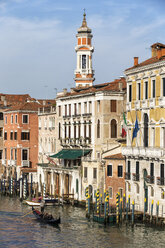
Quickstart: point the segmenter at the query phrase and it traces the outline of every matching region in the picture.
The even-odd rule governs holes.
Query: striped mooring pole
[[[97,204],[97,213],[99,216],[100,208],[100,192],[98,188],[97,190],[96,196]]]
[[[119,224],[119,193],[117,193],[116,196],[116,224]]]
[[[144,208],[143,221],[145,221],[145,217],[147,216],[145,216],[146,210],[146,197],[144,200]]]
[[[23,198],[25,199],[27,194],[26,183],[26,178],[24,176],[23,183],[24,181],[23,188]]]
[[[159,200],[156,205],[156,224],[158,224],[158,220],[159,212]]]
[[[10,195],[13,195],[13,178],[11,176],[10,189]]]
[[[134,225],[134,209],[135,205],[134,201],[132,201],[132,228]]]
[[[152,200],[151,205],[151,210],[150,223],[152,223],[153,215],[153,208],[154,200]]]
[[[85,191],[86,201],[86,217],[89,218],[90,217],[89,214],[89,205],[88,201],[89,195],[89,189],[87,186]]]
[[[109,198],[107,195],[105,198],[104,211],[104,224],[108,223],[107,222],[108,216],[108,206]]]

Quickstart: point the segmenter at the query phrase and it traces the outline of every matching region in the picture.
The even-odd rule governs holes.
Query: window
[[[150,176],[153,177],[154,175],[154,163],[150,163]]]
[[[161,177],[164,181],[164,164],[160,164],[160,179]]]
[[[81,114],[81,103],[78,103],[78,114]]]
[[[89,101],[89,113],[92,113],[92,103],[93,102]]]
[[[14,140],[17,140],[17,132],[15,130],[14,135]]]
[[[3,114],[4,113],[0,112],[0,120],[3,120]]]
[[[111,120],[111,138],[117,138],[117,124],[115,119]]]
[[[132,85],[129,85],[129,102],[133,101],[132,100]]]
[[[0,159],[4,158],[3,157],[3,150],[0,150]]]
[[[67,105],[65,105],[65,116],[67,116]]]
[[[18,120],[17,113],[15,116],[15,124],[17,124]]]
[[[61,115],[61,106],[58,106],[58,111],[60,117]]]
[[[165,78],[163,78],[163,83],[162,81],[163,85],[162,90],[163,96],[165,96]]]
[[[82,137],[81,136],[81,123],[79,121],[78,126],[78,138]]]
[[[88,128],[89,126],[89,137],[91,140],[91,124],[89,124]]]
[[[11,115],[11,124],[13,124],[13,115]]]
[[[120,188],[119,189],[120,198],[123,198],[123,190],[124,189]]]
[[[0,137],[3,137],[3,128],[0,128]]]
[[[97,179],[97,168],[93,168],[93,179]]]
[[[117,102],[116,100],[111,100],[110,103],[111,108],[111,112],[116,112],[116,108]]]
[[[111,176],[112,178],[112,165],[111,164],[107,166],[107,176]]]
[[[113,197],[113,191],[112,187],[110,187],[108,188],[109,194],[109,198],[112,199]]]
[[[98,120],[97,125],[97,138],[100,138],[100,120]]]
[[[148,82],[147,81],[144,83],[145,87],[145,99],[148,99]]]
[[[148,116],[145,112],[144,117],[144,147],[148,147]]]
[[[28,115],[24,115],[22,116],[23,120],[22,118],[23,121],[23,124],[27,124],[28,122]]]
[[[13,148],[11,148],[11,160],[13,160]]]
[[[87,113],[87,102],[84,102],[84,113]]]
[[[77,178],[76,181],[76,192],[77,194],[79,190],[79,186],[78,188],[79,184],[79,180]]]
[[[155,98],[155,80],[152,80],[152,97]]]
[[[118,177],[123,177],[123,166],[119,165],[118,168]]]
[[[5,161],[7,158],[7,148],[4,149],[5,157]]]
[[[71,116],[71,104],[69,104],[69,116]]]
[[[7,131],[5,131],[4,136],[4,140],[7,140]]]
[[[5,124],[7,124],[7,116],[5,116]]]
[[[165,197],[164,191],[165,190],[161,189],[161,199],[164,199]]]
[[[78,104],[74,103],[74,115],[77,115],[77,105]]]
[[[86,69],[86,55],[82,55],[82,69]]]
[[[84,138],[88,137],[87,136],[87,129],[86,120],[84,123]]]
[[[22,160],[28,160],[28,150],[26,149],[22,149]]]
[[[139,175],[139,161],[136,161],[136,175]]]
[[[136,184],[136,192],[138,195],[140,191],[139,186],[140,185]]]
[[[76,140],[76,130],[77,132],[76,122],[74,122],[74,137]]]
[[[137,90],[138,95],[137,98],[139,101],[141,98],[141,84],[139,82],[137,85],[138,89]]]
[[[11,131],[10,134],[10,140],[13,140],[13,131]]]
[[[131,161],[128,160],[127,167],[127,171],[130,175],[131,171]]]
[[[71,138],[71,123],[69,121],[68,132],[68,137]]]
[[[15,147],[15,160],[17,160],[17,149]]]
[[[21,132],[21,140],[30,140],[30,132]]]
[[[84,178],[87,178],[87,167],[84,167]]]

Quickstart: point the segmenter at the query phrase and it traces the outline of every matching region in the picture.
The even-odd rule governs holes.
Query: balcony
[[[30,161],[28,160],[22,160],[21,163],[22,167],[29,167],[30,165]]]
[[[147,108],[148,107],[148,103],[146,98],[145,100],[142,100],[142,108]]]
[[[127,102],[126,105],[126,109],[127,113],[129,111],[131,111],[131,102]]]
[[[159,106],[161,107],[165,107],[165,97],[159,97]]]
[[[165,184],[165,178],[161,177],[157,177],[157,185],[164,186]]]
[[[148,175],[146,178],[147,183],[150,184],[154,184],[155,180],[155,177],[153,176]]]
[[[139,181],[140,177],[140,174],[132,173],[133,179],[133,181]]]
[[[135,102],[135,109],[140,109],[140,100],[136,101]]]
[[[125,172],[125,180],[131,180],[131,173]]]
[[[153,98],[151,99],[149,99],[149,107],[151,108],[155,108],[155,99]]]
[[[81,117],[81,114],[76,114],[72,115],[73,118],[77,118]]]
[[[89,117],[93,114],[91,113],[85,113],[84,112],[83,117]]]
[[[63,115],[63,118],[71,118],[71,114],[67,115]]]
[[[68,147],[72,146],[73,148],[73,146],[77,147],[84,146],[84,147],[90,145],[91,143],[91,138],[87,137],[88,138],[84,138],[80,137],[82,138],[65,138],[60,140],[61,142],[61,146],[65,147],[69,146]]]
[[[7,160],[6,159],[2,159],[2,163],[5,167],[7,164]]]
[[[164,154],[165,156],[165,152],[164,149],[160,148],[142,147],[131,147],[127,146],[129,147],[122,147],[122,154],[125,156],[143,157],[156,158],[161,158]]]

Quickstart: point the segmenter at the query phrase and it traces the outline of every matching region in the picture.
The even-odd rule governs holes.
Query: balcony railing
[[[28,160],[22,160],[21,163],[22,167],[29,167],[30,165],[30,161]]]
[[[153,176],[148,175],[146,179],[147,183],[150,184],[154,184],[155,180],[155,177]]]
[[[133,181],[139,181],[140,177],[140,175],[135,173],[132,173],[133,179]]]
[[[72,115],[73,118],[80,117],[82,115],[80,114],[76,114]]]
[[[165,178],[161,177],[157,177],[157,185],[161,185],[164,186],[165,184]]]
[[[85,113],[84,112],[83,117],[87,117],[92,115],[92,113]]]
[[[131,173],[125,172],[125,179],[127,180],[131,180]]]
[[[144,148],[146,147],[133,147],[128,146],[126,147],[122,147],[122,154],[126,156],[133,156],[144,157],[159,158],[163,156],[164,154],[165,156],[165,152],[163,148],[157,148],[153,147],[155,148],[150,147]]]
[[[65,138],[60,140],[61,144],[61,146],[87,146],[91,144],[91,138],[87,137],[88,138]]]

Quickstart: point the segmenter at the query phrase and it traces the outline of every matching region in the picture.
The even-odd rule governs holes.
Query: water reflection
[[[118,228],[114,226],[109,226],[105,228],[102,224],[94,223],[85,219],[85,210],[70,206],[58,207],[47,207],[46,210],[54,216],[58,217],[60,213],[62,221],[59,228],[37,222],[32,213],[24,217],[23,216],[31,210],[31,208],[20,203],[19,199],[4,197],[0,197],[0,247],[22,247],[20,248],[29,247],[71,247],[106,247],[119,248],[125,247],[130,248],[135,247],[140,248],[165,247],[165,231],[152,228],[146,228],[142,225],[138,225],[133,229],[130,227],[122,226]]]

